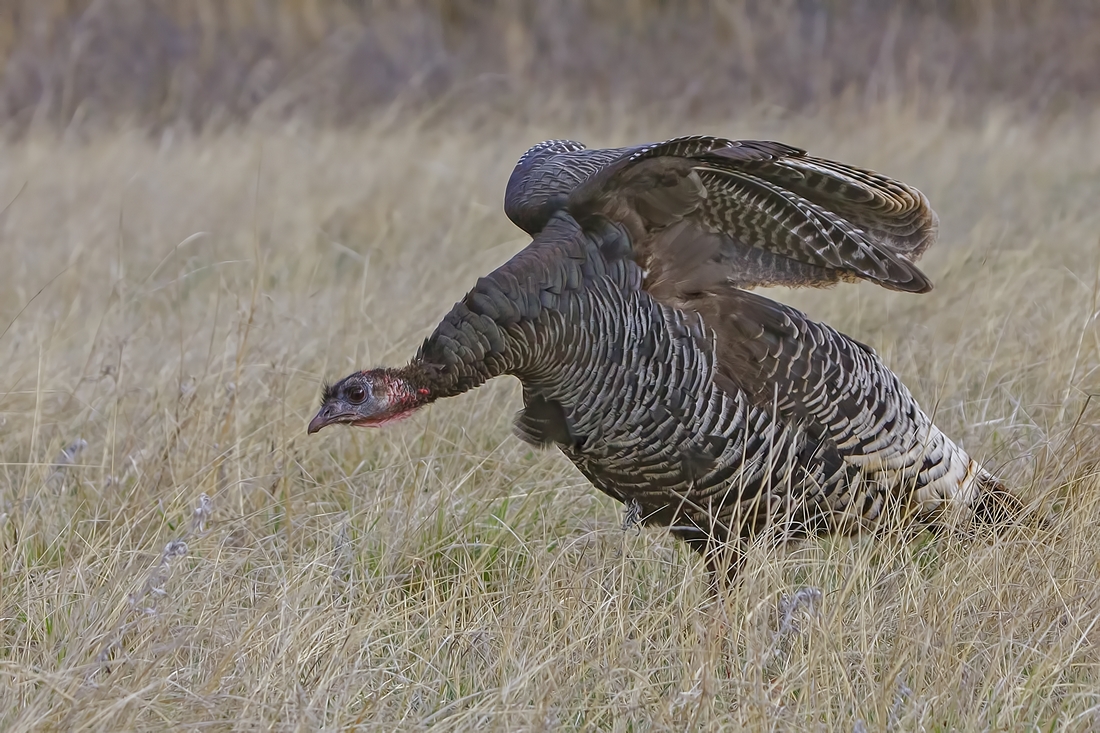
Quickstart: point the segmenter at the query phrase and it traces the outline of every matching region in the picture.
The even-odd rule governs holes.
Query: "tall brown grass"
[[[741,586],[720,600],[710,598],[697,559],[659,531],[623,532],[618,505],[594,492],[559,454],[533,451],[509,435],[517,385],[503,379],[388,430],[303,434],[322,380],[370,364],[402,362],[455,298],[524,243],[500,212],[501,189],[511,163],[530,141],[562,130],[503,125],[491,135],[413,126],[296,134],[249,131],[183,139],[114,134],[89,143],[35,135],[1,148],[2,246],[0,367],[0,728],[47,729],[396,727],[676,729],[710,727],[868,729],[1090,728],[1098,710],[1100,455],[1100,338],[1096,326],[1100,181],[1094,116],[1041,124],[992,111],[981,125],[963,125],[885,105],[853,115],[672,121],[635,117],[564,131],[598,144],[665,137],[674,129],[782,139],[897,175],[922,187],[942,212],[943,240],[924,260],[937,289],[919,298],[862,286],[778,295],[879,349],[948,432],[1058,518],[1047,532],[808,543],[792,552],[756,549]]]
[[[811,18],[822,4],[668,6],[639,1],[621,6],[622,27],[597,3],[508,6],[467,4],[185,3],[133,5],[90,3],[7,5],[4,98],[33,100],[5,108],[8,134],[0,147],[0,563],[0,729],[476,729],[1091,730],[1100,725],[1100,327],[1100,152],[1090,79],[1070,72],[1091,48],[1067,29],[1089,33],[1090,4],[915,3],[885,14],[877,3],[830,3],[843,16],[899,18],[890,44],[827,20],[823,37],[851,43],[851,54],[821,52],[835,70],[858,60],[862,43],[888,50],[864,81],[816,87],[816,55],[780,33],[783,18]],[[501,214],[502,186],[515,159],[535,140],[568,135],[598,146],[657,139],[690,132],[777,139],[903,178],[926,191],[942,217],[941,240],[921,262],[937,288],[919,297],[864,286],[771,294],[876,347],[948,433],[1054,517],[1049,530],[808,542],[792,550],[753,549],[741,586],[712,598],[697,558],[660,531],[623,531],[621,507],[593,490],[558,453],[534,451],[509,434],[518,386],[502,379],[386,430],[304,434],[323,378],[407,359],[453,301],[527,241]],[[354,75],[323,63],[346,36],[318,18],[434,17],[447,49],[464,48],[439,88],[412,102],[402,87],[360,103]],[[720,48],[698,41],[736,30],[718,11],[776,20],[747,57],[735,43],[727,71],[755,62],[756,74],[712,72],[694,92],[685,80]],[[498,51],[478,45],[523,29],[515,95],[480,105],[475,71]],[[246,105],[228,103],[248,50],[249,27],[285,76]],[[133,39],[193,26],[212,56],[179,56],[179,84]],[[1066,52],[1026,79],[973,65],[1055,45]],[[699,50],[649,67],[630,39]],[[775,70],[802,66],[809,90],[803,103]],[[42,96],[18,96],[11,81],[38,67]],[[138,95],[144,78],[191,95]],[[649,21],[693,14],[697,21],[671,29]],[[587,46],[550,42],[574,27]],[[937,54],[964,38],[974,54]],[[560,73],[566,81],[548,91],[532,84]],[[1036,34],[1004,34],[1010,21]],[[403,36],[372,30],[403,49]]]

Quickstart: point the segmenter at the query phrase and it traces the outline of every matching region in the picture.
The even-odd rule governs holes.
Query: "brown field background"
[[[1100,730],[1100,256],[1100,4],[1093,2],[568,2],[0,2],[0,655],[0,730],[160,729],[1061,730]],[[777,139],[916,183],[941,213],[941,239],[921,263],[937,286],[922,297],[862,286],[771,294],[875,347],[946,431],[1054,519],[1049,529],[813,541],[785,550],[754,548],[742,584],[714,599],[696,558],[660,531],[623,531],[621,506],[594,491],[559,453],[534,451],[509,434],[519,386],[503,378],[385,430],[304,433],[322,382],[363,366],[404,362],[454,300],[527,242],[500,211],[505,179],[528,145],[551,136],[616,146],[690,133]]]
[[[1093,0],[781,0],[765,1],[639,0],[232,0],[0,0],[0,121],[17,131],[46,122],[61,128],[110,129],[123,122],[153,129],[219,129],[240,121],[301,120],[346,126],[409,109],[441,115],[478,109],[481,125],[496,126],[505,118],[604,116],[612,105],[680,118],[728,116],[759,105],[807,113],[835,103],[864,104],[900,96],[921,107],[938,104],[949,94],[956,105],[977,116],[989,102],[1001,101],[1046,113],[1094,106],[1100,95],[1100,4]]]

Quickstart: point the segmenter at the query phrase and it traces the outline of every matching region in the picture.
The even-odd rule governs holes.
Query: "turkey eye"
[[[361,385],[354,385],[349,387],[347,393],[347,397],[349,401],[355,404],[361,404],[366,398],[366,391]]]

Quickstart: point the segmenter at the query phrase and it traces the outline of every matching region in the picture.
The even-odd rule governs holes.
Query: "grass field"
[[[1081,113],[1043,121],[994,107],[974,121],[886,104],[852,114],[824,111],[806,119],[749,112],[736,119],[632,119],[562,125],[385,124],[340,133],[249,129],[196,138],[117,133],[78,140],[48,134],[0,144],[0,241],[0,506],[0,730],[412,728],[678,730],[712,727],[795,730],[1081,730],[1100,729],[1100,416],[1100,259],[1100,117]],[[922,262],[937,288],[923,297],[864,286],[773,294],[877,348],[949,434],[1056,518],[1048,531],[876,540],[821,540],[789,550],[754,549],[742,585],[715,600],[697,558],[660,531],[622,531],[620,505],[597,493],[557,452],[536,452],[510,435],[519,385],[502,379],[386,430],[304,433],[322,382],[360,367],[405,361],[455,299],[526,242],[500,212],[504,183],[515,159],[535,140],[566,135],[597,145],[643,141],[692,132],[777,139],[897,176],[924,189],[941,215],[941,240]]]

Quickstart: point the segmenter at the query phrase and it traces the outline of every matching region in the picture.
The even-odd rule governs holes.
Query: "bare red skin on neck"
[[[384,391],[384,398],[387,408],[385,413],[377,417],[367,418],[350,424],[359,427],[376,427],[394,423],[411,416],[416,410],[432,401],[431,390],[426,387],[416,387],[406,378],[392,372],[382,372],[376,379],[376,390],[380,385]]]

